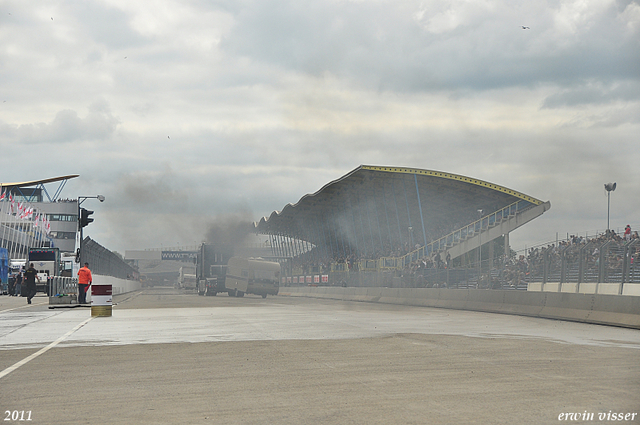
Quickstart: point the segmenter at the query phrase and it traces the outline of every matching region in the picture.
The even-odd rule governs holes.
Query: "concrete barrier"
[[[566,283],[562,283],[560,292],[567,293],[578,293],[579,284],[577,283],[572,283],[564,282]]]
[[[579,287],[578,292],[584,294],[596,294],[597,292],[598,283],[580,283]]]
[[[351,301],[371,302],[489,312],[520,315],[619,326],[640,329],[640,296],[630,296],[587,293],[499,290],[431,288],[370,288],[316,287],[285,287],[280,289],[279,296],[298,296]],[[627,284],[632,292],[640,289]]]
[[[600,294],[617,295],[621,293],[620,288],[621,290],[621,283],[599,283],[597,289],[597,293]]]
[[[527,286],[527,291],[532,292],[541,292],[543,289],[543,283],[541,282],[529,282]]]
[[[115,295],[135,291],[141,289],[141,284],[139,281],[133,280],[116,278],[111,276],[93,275],[94,283],[99,284],[108,284],[112,285],[113,292],[111,294]]]
[[[95,273],[93,276],[93,283],[99,285],[112,285],[112,294],[115,295],[135,291],[141,289],[141,282],[134,280],[122,279],[110,276],[97,275]],[[91,291],[87,291],[87,302],[91,303]]]
[[[558,282],[548,282],[550,283],[545,283],[543,286],[543,291],[546,292],[560,292],[560,288],[561,284]]]
[[[637,284],[627,283],[623,285],[622,294],[622,295],[629,296],[640,296],[640,284]]]

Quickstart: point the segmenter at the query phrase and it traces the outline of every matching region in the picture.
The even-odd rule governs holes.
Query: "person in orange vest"
[[[77,274],[78,276],[78,304],[86,304],[86,294],[90,285],[92,284],[92,275],[87,262],[85,262],[84,267],[80,268]]]

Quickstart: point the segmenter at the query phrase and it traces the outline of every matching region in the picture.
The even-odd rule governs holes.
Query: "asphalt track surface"
[[[154,288],[114,297],[113,317],[90,317],[90,308],[49,309],[46,297],[36,297],[30,307],[23,298],[0,296],[0,404],[3,423],[62,424],[478,424],[639,423],[640,406],[640,330],[487,313],[287,297],[202,297],[168,288]],[[559,415],[567,413],[581,414],[581,420],[558,421]],[[606,420],[608,413],[625,414],[628,420]]]

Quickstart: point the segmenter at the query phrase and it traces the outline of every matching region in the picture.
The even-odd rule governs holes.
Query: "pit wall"
[[[615,295],[535,291],[466,289],[428,288],[336,287],[281,287],[278,295],[320,298],[348,301],[374,302],[405,305],[444,308],[510,314],[626,327],[640,329],[640,297]]]
[[[105,276],[93,274],[93,284],[100,285],[112,285],[112,295],[115,295],[135,291],[141,289],[141,282],[134,280],[122,279],[109,276]],[[87,302],[91,302],[91,291],[88,291],[87,296]]]

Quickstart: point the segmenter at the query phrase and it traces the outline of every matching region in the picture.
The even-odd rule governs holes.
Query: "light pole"
[[[607,222],[607,233],[609,233],[610,227],[610,193],[616,189],[617,185],[614,181],[613,183],[608,183],[604,185],[605,190],[607,191],[608,199]]]
[[[87,199],[97,199],[101,202],[104,202],[105,198],[103,195],[98,195],[96,196],[81,196],[77,198],[78,204],[78,228],[80,237],[78,251],[76,256],[76,260],[82,267],[82,263],[83,233],[83,228],[94,220],[89,218],[89,216],[94,211],[88,211],[80,207],[83,201]]]
[[[480,218],[479,227],[478,240],[479,238],[478,257],[478,286],[479,288],[482,271],[481,263],[482,259],[482,254],[481,249],[482,245],[481,241],[482,225],[482,218],[483,210],[481,209],[477,209]]]

